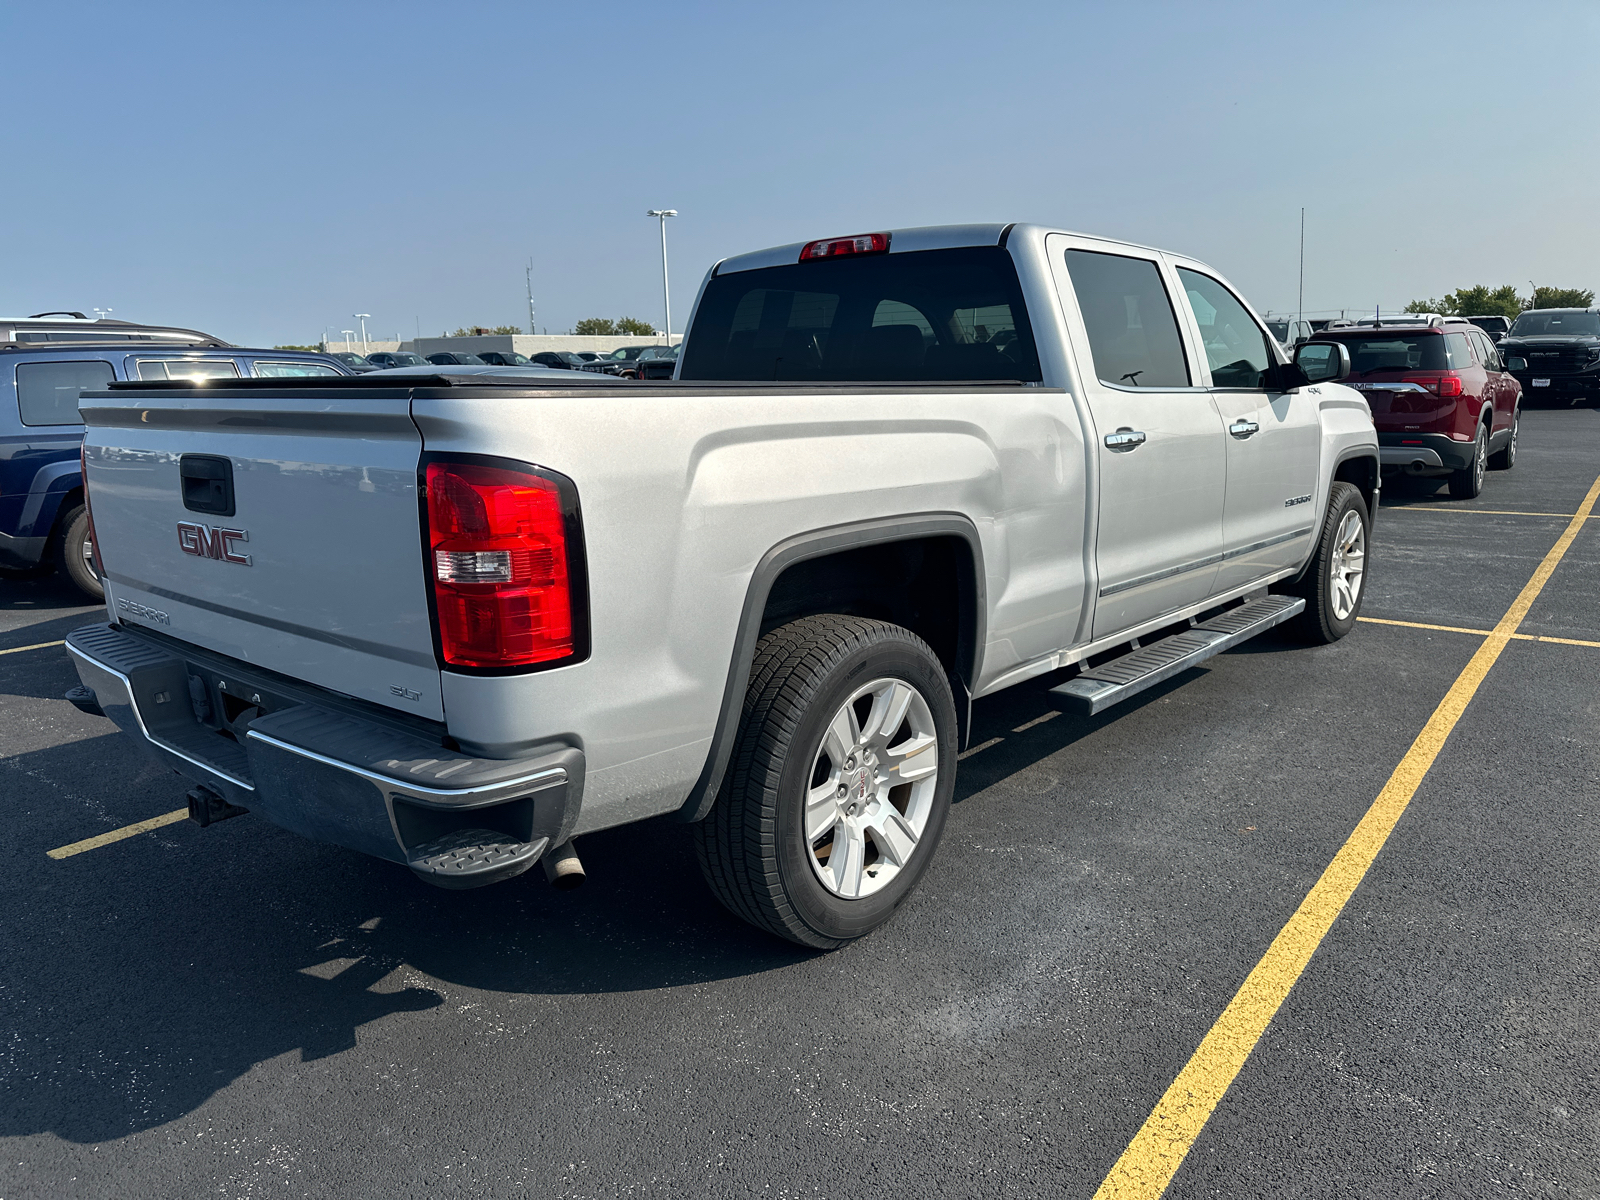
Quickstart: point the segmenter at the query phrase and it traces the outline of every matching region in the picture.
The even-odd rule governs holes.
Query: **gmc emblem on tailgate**
[[[179,522],[177,526],[180,548],[187,554],[221,560],[247,566],[251,566],[251,556],[236,551],[232,543],[249,541],[248,534],[245,530],[216,527],[190,522]]]

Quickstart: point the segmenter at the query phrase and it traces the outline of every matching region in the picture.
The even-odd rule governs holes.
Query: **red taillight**
[[[799,261],[854,255],[884,253],[889,250],[890,233],[873,233],[851,237],[817,240],[806,244],[801,252]]]
[[[1403,376],[1403,382],[1414,383],[1424,387],[1430,392],[1443,398],[1458,398],[1463,395],[1463,385],[1460,377],[1448,371],[1437,373],[1409,373]]]
[[[428,463],[426,477],[429,546],[442,654],[446,664],[479,668],[507,668],[554,662],[575,656],[579,652],[567,511],[558,482],[539,474],[505,467],[448,461]]]

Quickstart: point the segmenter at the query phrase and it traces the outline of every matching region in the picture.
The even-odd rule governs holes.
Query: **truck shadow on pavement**
[[[591,879],[575,893],[550,890],[538,868],[507,884],[468,892],[437,891],[396,865],[304,840],[249,816],[204,830],[184,822],[57,862],[43,852],[55,845],[180,807],[185,787],[175,774],[121,771],[122,787],[113,783],[121,736],[108,733],[0,762],[0,813],[16,830],[42,823],[54,841],[18,837],[5,847],[0,942],[8,947],[0,1007],[5,1077],[0,1138],[49,1132],[78,1144],[118,1138],[180,1119],[259,1064],[290,1053],[305,1063],[341,1054],[371,1037],[414,1046],[418,1031],[371,1029],[390,1018],[445,1023],[482,992],[559,997],[684,988],[793,967],[815,955],[748,927],[721,908],[698,876],[689,826],[663,818],[580,838]],[[963,763],[955,797],[961,802],[1184,685],[1193,671],[1095,719],[1055,712],[1046,693],[1059,677],[1048,676],[976,705],[972,746],[989,745]],[[572,1009],[559,1003],[526,1010],[528,1044],[559,1035]],[[94,819],[70,793],[21,795],[23,778],[70,781],[77,795],[102,797],[109,814]],[[28,816],[43,803],[57,808],[41,823]]]

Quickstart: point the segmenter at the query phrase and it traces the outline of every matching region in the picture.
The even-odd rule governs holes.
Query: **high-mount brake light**
[[[441,649],[446,664],[476,668],[512,668],[553,663],[576,656],[574,584],[566,507],[556,481],[530,471],[467,462],[435,461],[426,466],[428,534]]]
[[[890,234],[886,232],[812,241],[802,248],[799,261],[804,261],[844,256],[886,253],[890,246]]]
[[[1402,382],[1413,383],[1423,387],[1430,392],[1442,398],[1458,398],[1464,394],[1463,383],[1459,376],[1451,371],[1428,373],[1409,373],[1403,376]]]

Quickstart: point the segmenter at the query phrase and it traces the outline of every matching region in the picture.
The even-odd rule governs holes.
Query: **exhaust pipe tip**
[[[576,852],[574,841],[570,839],[546,853],[541,860],[548,882],[557,889],[565,891],[574,889],[584,883],[586,876],[584,868]]]

